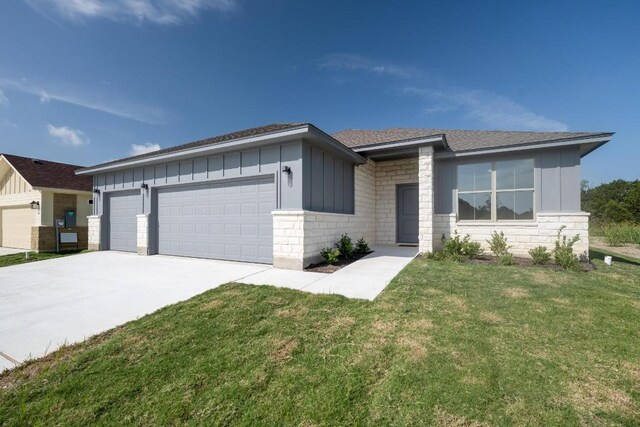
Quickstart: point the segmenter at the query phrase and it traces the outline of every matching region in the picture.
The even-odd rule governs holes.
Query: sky
[[[444,1],[220,0],[12,0],[0,4],[0,152],[83,165],[94,164],[238,130],[278,122],[310,122],[330,133],[348,128],[377,129],[396,127],[561,131],[614,131],[614,140],[583,159],[582,176],[594,185],[616,179],[640,179],[640,1]]]

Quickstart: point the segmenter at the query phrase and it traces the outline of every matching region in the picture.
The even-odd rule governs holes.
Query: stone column
[[[419,252],[422,253],[432,252],[434,248],[433,243],[433,207],[434,203],[433,196],[433,146],[424,146],[419,148],[418,178],[419,190]]]
[[[145,256],[149,254],[149,214],[140,214],[136,216],[137,222],[137,254]]]
[[[273,223],[273,266],[276,268],[299,270],[303,270],[305,261],[305,248],[304,244],[305,236],[305,211],[272,211]]]
[[[93,251],[97,251],[101,250],[101,215],[92,215],[87,217],[88,219],[88,250]]]

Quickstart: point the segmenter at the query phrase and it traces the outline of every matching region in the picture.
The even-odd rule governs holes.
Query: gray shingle
[[[335,133],[333,137],[345,145],[353,149],[371,145],[440,135],[444,135],[451,150],[456,152],[501,147],[524,145],[545,142],[568,140],[587,137],[612,135],[607,132],[542,132],[508,131],[459,130],[443,129],[394,128],[380,130],[364,130],[350,129]]]

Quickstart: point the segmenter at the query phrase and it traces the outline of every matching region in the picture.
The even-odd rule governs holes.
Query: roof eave
[[[190,157],[207,155],[242,147],[253,144],[261,144],[274,142],[298,136],[301,137],[309,133],[309,125],[305,124],[300,126],[289,129],[248,137],[234,139],[227,141],[158,155],[146,157],[139,159],[124,159],[116,163],[100,164],[75,171],[76,175],[92,175],[99,173],[141,166]]]
[[[446,139],[444,135],[440,134],[441,135],[434,135],[426,137],[421,137],[409,139],[372,144],[364,146],[358,146],[351,149],[357,153],[369,153],[374,152],[378,153],[387,150],[395,150],[401,148],[405,148],[418,147],[423,145],[440,143],[445,150],[447,147]]]
[[[553,148],[581,145],[596,144],[585,153],[581,153],[581,157],[583,157],[611,140],[615,133],[607,133],[593,136],[568,139],[525,144],[503,147],[495,147],[480,149],[457,151],[449,151],[434,154],[436,158],[450,158],[472,156],[477,155],[494,154]]]

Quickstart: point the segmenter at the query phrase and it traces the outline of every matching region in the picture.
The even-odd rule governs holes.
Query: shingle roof
[[[371,145],[440,135],[444,135],[448,145],[452,151],[463,151],[531,144],[596,136],[612,135],[606,132],[537,132],[515,131],[492,131],[468,130],[402,128],[391,128],[382,130],[364,130],[350,129],[335,133],[331,136],[352,149]]]
[[[62,189],[84,191],[92,191],[92,178],[89,176],[77,176],[74,171],[81,168],[80,166],[35,159],[6,154],[1,154],[18,172],[32,187],[40,187]]]
[[[95,166],[107,166],[119,163],[126,160],[127,161],[149,158],[164,154],[176,152],[200,147],[204,146],[213,145],[233,140],[257,136],[266,135],[272,133],[284,131],[306,125],[305,123],[276,123],[267,125],[243,130],[225,134],[179,145],[156,151],[103,163]]]

